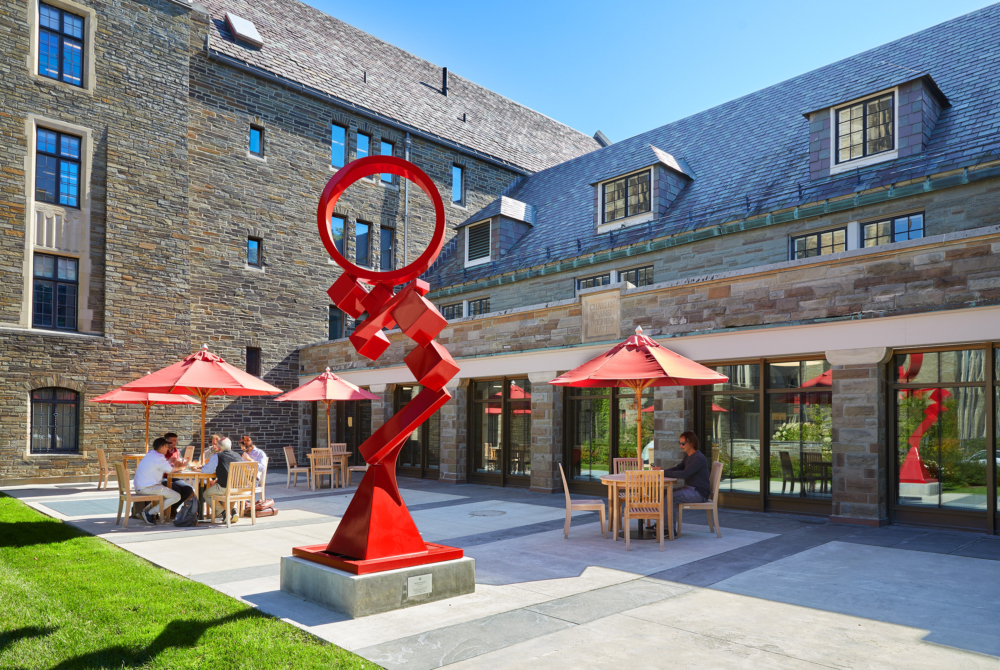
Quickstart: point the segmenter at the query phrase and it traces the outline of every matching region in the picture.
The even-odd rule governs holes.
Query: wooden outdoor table
[[[144,458],[146,454],[144,453],[127,453],[122,455],[122,459],[124,464],[127,472],[129,465],[129,461],[135,460],[136,464]]]
[[[625,487],[627,476],[626,472],[619,474],[609,474],[601,477],[601,482],[608,486],[609,506],[613,519],[613,538],[617,541],[618,537],[619,511],[618,507],[619,501],[619,488]],[[674,541],[673,524],[673,485],[678,479],[664,477],[664,485],[666,489],[665,514],[669,539]],[[639,520],[640,539],[644,539],[642,531],[643,527],[642,520]],[[624,532],[629,532],[627,527]]]
[[[346,487],[347,486],[346,481],[346,475],[348,464],[348,460],[351,454],[351,451],[333,451],[331,453],[333,458],[338,460],[340,464],[339,468],[340,472],[341,486]]]
[[[205,486],[208,480],[216,478],[216,473],[204,473],[199,470],[177,470],[167,474],[167,487],[170,488],[174,479],[187,480],[195,480],[195,494],[198,505],[198,518],[203,520],[202,490]],[[163,518],[168,518],[168,511]]]

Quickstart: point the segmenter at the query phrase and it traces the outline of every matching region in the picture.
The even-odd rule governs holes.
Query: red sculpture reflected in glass
[[[443,247],[445,231],[444,207],[439,192],[427,174],[408,161],[390,156],[370,156],[349,163],[332,177],[323,192],[317,214],[320,237],[329,254],[345,271],[327,291],[333,303],[355,320],[367,312],[367,318],[357,325],[349,340],[361,355],[376,361],[391,344],[382,330],[397,327],[418,346],[403,359],[423,390],[377,430],[358,448],[369,467],[329,544],[293,548],[293,555],[359,575],[463,557],[463,550],[424,542],[402,499],[396,481],[396,459],[407,437],[451,398],[444,386],[460,369],[448,352],[434,340],[448,323],[425,297],[430,284],[417,278],[433,263]],[[436,221],[433,236],[426,250],[413,263],[396,270],[381,272],[353,264],[338,251],[330,232],[330,220],[339,197],[357,180],[376,174],[392,174],[412,181],[426,193],[434,205]]]

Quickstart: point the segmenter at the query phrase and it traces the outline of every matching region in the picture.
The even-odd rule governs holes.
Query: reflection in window
[[[469,312],[469,316],[476,316],[488,313],[490,309],[490,297],[486,297],[480,299],[468,301]]]
[[[258,238],[248,238],[247,247],[247,264],[254,267],[263,267],[262,256],[262,241]]]
[[[720,488],[723,492],[758,494],[760,490],[761,448],[760,435],[760,421],[761,417],[760,398],[757,393],[704,393],[699,396],[704,438],[702,448],[711,463],[717,461],[723,463],[723,473]]]
[[[893,134],[893,95],[889,94],[862,102],[837,110],[837,164],[894,149]]]
[[[863,242],[863,247],[871,247],[890,243],[922,238],[924,234],[922,213],[897,218],[870,223],[864,225]]]
[[[42,202],[64,205],[75,208],[79,207],[81,144],[82,138],[38,127],[36,135],[35,199]]]
[[[75,452],[79,450],[78,438],[79,418],[79,394],[71,390],[60,388],[43,388],[31,392],[31,453],[46,453]]]
[[[464,168],[457,165],[452,165],[452,202],[459,205],[464,204],[464,194],[465,190],[464,179]]]
[[[825,359],[769,363],[770,389],[792,389],[769,394],[770,421],[769,428],[769,494],[832,499],[832,367]]]
[[[250,131],[249,148],[249,152],[254,155],[260,157],[264,157],[264,129],[256,126],[251,126]]]
[[[370,238],[371,224],[358,221],[355,225],[356,235],[355,233],[356,247],[356,264],[363,266],[370,266]]]
[[[356,158],[360,159],[370,155],[370,136],[358,132],[357,137]]]
[[[648,170],[643,172],[609,182],[603,185],[604,208],[602,222],[606,223],[651,211],[650,210],[650,174]]]
[[[39,75],[55,79],[77,86],[82,86],[82,79],[84,36],[84,18],[45,4],[39,4]]]
[[[77,329],[78,282],[78,259],[35,253],[34,258],[33,276],[32,327],[72,331]]]
[[[472,456],[474,472],[485,474],[499,474],[502,470],[509,476],[528,477],[531,472],[531,383],[525,378],[475,382],[473,388]]]
[[[440,310],[443,317],[448,320],[462,318],[463,314],[463,303],[458,303],[442,306]]]
[[[380,141],[380,155],[385,156],[392,156],[394,152],[394,146],[392,143],[385,141]],[[383,183],[392,184],[394,179],[394,175],[390,173],[381,173],[380,178]]]
[[[637,287],[641,287],[653,284],[653,265],[621,271],[619,271],[619,281],[629,282]]]
[[[847,228],[833,230],[796,237],[792,239],[792,248],[793,260],[831,254],[846,251]]]
[[[637,413],[634,403],[634,392],[627,388],[568,388],[571,419],[569,437],[571,463],[568,474],[573,480],[599,482],[600,477],[612,472],[613,458],[637,457]],[[641,455],[645,463],[653,464],[654,397],[652,388],[643,391],[641,407],[643,446]]]
[[[331,217],[331,236],[338,252],[345,256],[344,243],[345,217],[335,215]]]
[[[380,229],[380,271],[391,271],[394,266],[394,229],[384,227]]]
[[[611,284],[610,273],[605,273],[594,277],[581,278],[577,280],[577,289],[580,290],[609,285]]]
[[[331,128],[331,166],[338,168],[345,166],[346,152],[346,142],[347,130],[343,127],[332,123]]]

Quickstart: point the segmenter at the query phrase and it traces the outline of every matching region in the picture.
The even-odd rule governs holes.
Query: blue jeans
[[[676,522],[678,510],[678,505],[684,503],[698,503],[705,502],[706,498],[701,495],[693,486],[684,486],[677,489],[673,492],[674,514],[675,523]]]

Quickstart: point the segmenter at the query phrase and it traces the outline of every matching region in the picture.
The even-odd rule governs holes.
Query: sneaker
[[[141,517],[144,522],[149,525],[156,525],[156,521],[154,515],[147,511],[143,511],[141,514]]]

